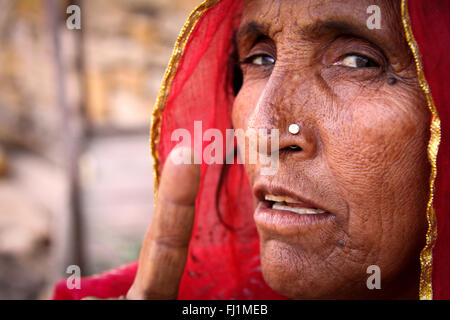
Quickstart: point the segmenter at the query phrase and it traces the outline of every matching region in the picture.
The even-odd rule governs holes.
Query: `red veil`
[[[173,55],[165,74],[158,99],[154,108],[151,131],[151,143],[155,174],[155,191],[158,185],[160,171],[170,151],[178,142],[171,140],[171,133],[178,128],[187,128],[194,138],[194,121],[202,121],[202,131],[212,128],[221,129],[225,138],[225,130],[231,127],[231,110],[234,94],[230,78],[230,57],[233,53],[233,35],[240,22],[241,1],[231,0],[206,0],[190,15],[177,40]],[[250,187],[242,165],[202,165],[200,190],[197,199],[196,214],[187,263],[180,286],[179,299],[284,299],[280,295],[271,290],[262,278],[259,255],[259,240],[253,221],[253,207]],[[406,38],[415,57],[420,84],[426,94],[431,113],[430,124],[431,136],[428,149],[429,159],[432,165],[430,181],[430,199],[427,211],[428,229],[426,245],[421,254],[421,265],[420,298],[425,299],[450,299],[450,274],[445,269],[450,263],[450,234],[449,199],[446,193],[450,188],[450,172],[445,171],[450,158],[448,127],[450,120],[450,112],[445,106],[450,100],[450,93],[446,90],[448,83],[449,60],[444,57],[445,48],[450,40],[450,34],[446,20],[450,15],[450,3],[446,1],[432,0],[425,3],[420,0],[402,0],[402,15]],[[81,279],[81,289],[68,289],[64,280],[55,285],[54,299],[80,299],[87,296],[106,298],[116,297],[126,294],[133,281],[138,263],[134,263],[96,276]]]

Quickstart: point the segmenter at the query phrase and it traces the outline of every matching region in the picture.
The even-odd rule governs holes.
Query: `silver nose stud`
[[[294,135],[298,134],[300,130],[300,129],[299,125],[295,124],[290,124],[288,129],[289,133],[293,134]]]

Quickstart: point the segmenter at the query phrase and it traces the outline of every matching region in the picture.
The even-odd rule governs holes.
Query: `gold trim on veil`
[[[150,140],[151,154],[153,162],[154,184],[154,199],[156,200],[159,182],[160,168],[161,165],[158,150],[158,145],[160,137],[161,117],[166,105],[173,79],[177,72],[180,61],[184,53],[184,50],[192,32],[203,14],[220,1],[221,0],[206,0],[196,8],[195,8],[186,21],[177,39],[167,68],[165,71],[161,86],[153,109],[151,126],[150,131]]]
[[[429,199],[426,213],[428,228],[426,235],[426,243],[420,254],[421,272],[420,279],[419,296],[421,300],[431,300],[433,296],[432,289],[432,251],[436,240],[437,232],[437,222],[433,206],[434,184],[436,178],[437,170],[436,164],[437,156],[440,140],[440,120],[427,82],[424,74],[419,49],[412,31],[408,9],[407,0],[402,0],[401,5],[401,9],[402,21],[407,42],[413,54],[416,65],[418,80],[420,85],[426,96],[428,107],[431,113],[430,136],[427,152],[431,166],[431,170],[429,190]]]
[[[407,7],[407,0],[401,0],[401,11],[402,21],[406,38],[415,60],[418,78],[419,83],[426,96],[428,107],[431,113],[430,138],[427,151],[429,160],[431,165],[431,171],[429,189],[430,190],[426,213],[428,228],[426,235],[426,243],[420,254],[420,260],[421,268],[419,294],[420,299],[428,300],[432,298],[432,251],[436,240],[437,232],[437,225],[433,205],[434,184],[437,172],[436,165],[437,154],[440,141],[440,120],[427,82],[423,71],[422,64],[418,47],[412,32],[409,15]],[[154,197],[156,202],[157,191],[159,183],[161,165],[158,150],[158,146],[160,135],[161,117],[166,105],[172,82],[176,73],[186,45],[192,32],[203,14],[219,2],[221,0],[205,0],[191,13],[183,27],[178,37],[169,63],[164,75],[159,93],[153,110],[150,134],[151,155],[153,160],[154,182]]]

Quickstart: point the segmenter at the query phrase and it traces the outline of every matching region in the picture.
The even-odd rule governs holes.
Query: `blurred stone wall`
[[[60,25],[58,30],[62,41],[62,55],[66,88],[67,102],[70,108],[77,108],[80,103],[80,76],[85,83],[85,113],[90,123],[100,127],[127,128],[145,127],[149,124],[151,112],[165,67],[169,59],[175,39],[188,14],[200,1],[191,0],[91,0],[82,2],[82,20],[83,44],[77,43],[76,30],[67,30],[65,20],[69,15],[64,11],[71,2],[63,0],[55,0],[59,7]],[[0,141],[10,142],[54,156],[60,148],[57,144],[62,129],[57,97],[56,72],[52,54],[52,46],[45,0],[1,0],[0,8]],[[80,44],[84,53],[85,75],[80,75],[75,60]]]
[[[0,141],[15,145],[18,145],[42,154],[48,154],[54,156],[58,147],[56,141],[59,119],[56,102],[55,91],[54,67],[52,63],[48,28],[42,0],[1,0],[0,5],[0,127]]]
[[[96,0],[84,2],[85,22],[85,27],[86,77],[88,91],[87,102],[89,118],[94,124],[125,127],[148,126],[152,106],[159,88],[162,75],[171,53],[174,42],[189,10],[193,8],[196,1],[180,0],[165,1],[159,0],[152,1],[138,0],[129,1],[123,0]]]
[[[140,157],[145,157],[147,152],[147,135],[151,112],[163,74],[178,33],[189,13],[201,1],[193,0],[85,0],[81,2],[82,37],[74,30],[67,30],[65,23],[67,6],[72,2],[67,0],[52,0],[58,7],[59,21],[57,32],[61,41],[62,71],[69,117],[81,112],[91,132],[83,143],[81,159],[105,159],[111,162],[96,170],[112,175],[108,180],[100,180],[98,174],[91,174],[88,182],[82,177],[81,191],[89,202],[84,213],[92,215],[86,221],[97,221],[95,226],[89,226],[98,234],[102,227],[108,231],[88,250],[101,258],[101,263],[90,269],[108,268],[137,258],[136,239],[141,239],[151,211],[151,179],[148,175],[147,158],[134,162],[126,157],[115,156],[126,148]],[[68,214],[68,177],[65,167],[64,134],[66,128],[58,101],[58,70],[56,66],[47,0],[0,0],[0,299],[26,299],[49,298],[54,281],[64,275],[65,266],[62,257],[67,249]],[[115,138],[104,141],[94,135],[103,129],[115,132]],[[121,136],[121,131],[135,131],[138,135],[127,140]],[[81,52],[84,68],[80,69],[77,58]],[[129,241],[124,244],[121,232],[126,232]],[[135,169],[128,171],[115,169],[128,166]],[[123,246],[129,253],[116,254]],[[122,193],[122,200],[114,201]],[[108,243],[107,251],[101,243]]]

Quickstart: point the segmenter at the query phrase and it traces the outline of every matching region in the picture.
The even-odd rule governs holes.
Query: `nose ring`
[[[300,129],[299,125],[295,124],[290,124],[288,129],[289,133],[293,134],[294,135],[298,134],[300,130]]]

